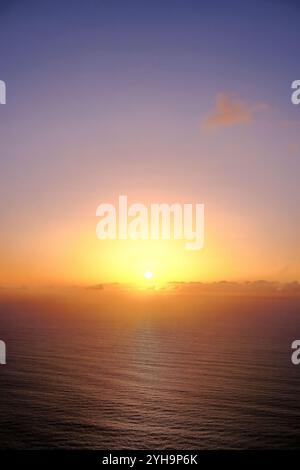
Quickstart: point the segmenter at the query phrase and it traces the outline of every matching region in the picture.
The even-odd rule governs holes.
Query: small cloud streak
[[[249,124],[253,122],[255,114],[258,111],[269,108],[265,103],[257,103],[252,105],[232,94],[226,93],[219,93],[216,98],[216,106],[204,121],[203,125],[204,129],[208,130],[223,127],[228,127],[243,124]]]
[[[300,152],[300,142],[292,142],[288,144],[287,149],[290,154],[297,154],[297,156]]]

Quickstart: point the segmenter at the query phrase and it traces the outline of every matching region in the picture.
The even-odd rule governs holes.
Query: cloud
[[[294,129],[298,131],[300,126],[300,120],[292,120],[286,119],[281,122],[283,128],[285,128]]]
[[[267,104],[261,103],[257,103],[252,105],[232,94],[226,93],[219,93],[216,98],[216,104],[213,110],[204,121],[204,129],[211,129],[221,127],[227,127],[242,124],[249,124],[253,122],[256,112],[268,108]]]
[[[273,296],[278,295],[294,295],[298,297],[300,296],[300,283],[296,281],[292,282],[283,283],[275,281],[269,281],[263,280],[239,282],[227,281],[223,281],[206,283],[198,282],[176,282],[168,284],[176,291],[187,294],[193,294],[204,295],[202,294],[221,295],[231,294],[238,295],[269,295]]]
[[[95,285],[87,286],[87,289],[94,290],[103,290],[104,288],[103,284],[97,284]]]
[[[288,152],[291,154],[297,154],[297,156],[300,152],[300,142],[290,142],[287,147]]]

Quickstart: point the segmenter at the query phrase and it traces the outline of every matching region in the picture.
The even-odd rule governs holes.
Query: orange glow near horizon
[[[14,249],[9,252],[2,249],[1,262],[0,285],[89,285],[101,283],[130,283],[140,288],[149,287],[160,288],[171,282],[211,282],[223,280],[236,281],[264,279],[278,281],[288,281],[297,280],[297,264],[294,278],[284,279],[282,274],[278,275],[285,257],[284,248],[275,250],[269,239],[265,240],[255,233],[255,225],[246,225],[245,220],[224,212],[218,213],[215,208],[209,207],[206,212],[204,248],[198,251],[190,251],[185,248],[185,240],[174,241],[160,240],[156,241],[150,240],[123,240],[104,241],[97,238],[95,231],[97,220],[89,209],[81,220],[72,219],[66,222],[41,224],[37,229],[30,227],[20,235],[13,235],[10,242]],[[149,270],[154,276],[148,280],[143,274]]]

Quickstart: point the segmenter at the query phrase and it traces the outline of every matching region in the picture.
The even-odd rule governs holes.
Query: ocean
[[[0,449],[23,449],[241,449],[300,448],[300,368],[291,364],[291,343],[300,337],[300,297],[279,296],[207,295],[172,293],[108,293],[88,291],[78,297],[71,289],[66,295],[46,294],[36,296],[30,293],[2,296],[0,302],[0,338],[7,344],[7,364],[0,367]]]

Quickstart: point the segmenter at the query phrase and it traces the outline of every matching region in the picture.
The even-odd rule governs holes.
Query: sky
[[[295,1],[266,0],[254,1],[165,1],[106,0],[100,1],[11,1],[0,2],[0,79],[6,81],[8,104],[0,106],[0,206],[1,222],[0,245],[0,285],[29,285],[53,283],[138,282],[146,271],[152,271],[157,281],[277,280],[285,282],[300,280],[299,208],[300,134],[300,108],[291,104],[291,82],[299,78],[298,56],[300,8]],[[127,194],[130,201],[147,204],[160,202],[205,203],[205,247],[198,252],[185,250],[181,241],[99,241],[96,236],[96,208],[102,202],[116,203],[120,194]]]

